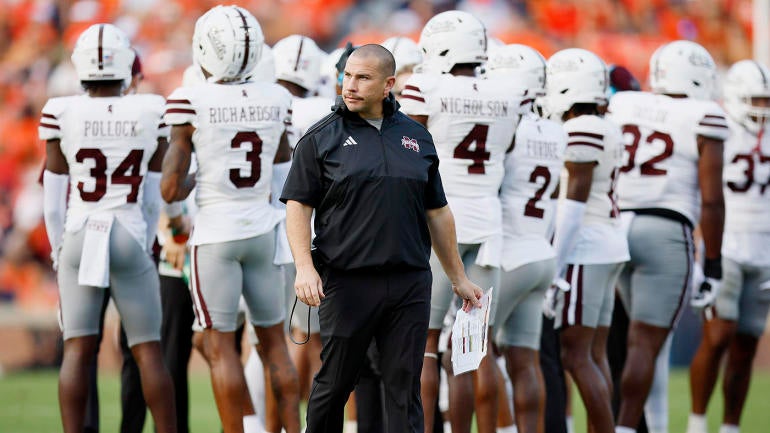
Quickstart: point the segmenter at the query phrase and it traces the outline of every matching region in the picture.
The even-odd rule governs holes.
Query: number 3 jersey
[[[92,97],[82,95],[54,98],[50,99],[43,108],[39,128],[39,137],[44,140],[60,139],[60,148],[69,166],[70,188],[65,227],[66,232],[74,232],[82,229],[90,215],[110,211],[141,244],[145,246],[146,226],[141,209],[144,185],[142,181],[147,172],[148,163],[156,150],[158,138],[167,136],[169,129],[162,121],[165,100],[159,95],[142,94],[119,97]]]
[[[621,209],[650,209],[654,208],[672,210],[687,218],[694,227],[700,219],[700,198],[698,178],[698,154],[697,135],[724,141],[729,134],[724,111],[715,102],[685,98],[676,98],[644,92],[621,92],[614,95],[610,101],[608,117],[622,128],[626,144],[625,165],[621,168],[618,183],[619,205]]]
[[[168,125],[191,124],[195,129],[192,140],[198,163],[196,175],[196,203],[199,208],[191,241],[195,245],[224,242],[257,236],[272,230],[286,213],[270,205],[272,166],[282,134],[290,120],[291,96],[288,91],[276,84],[265,82],[246,82],[238,84],[205,83],[192,87],[183,87],[176,90],[168,97],[164,119]]]
[[[740,263],[757,266],[770,266],[770,198],[770,136],[767,132],[759,135],[752,133],[728,116],[728,123],[731,133],[729,139],[725,141],[723,174],[725,205],[725,225],[722,250],[722,254]]]
[[[440,163],[439,170],[446,195],[456,221],[458,242],[468,244],[481,243],[495,236],[499,239],[501,232],[501,211],[498,193],[504,174],[504,161],[506,150],[510,147],[521,111],[523,90],[513,87],[507,80],[491,79],[482,79],[474,77],[415,73],[409,78],[402,92],[402,111],[413,116],[428,116],[428,129],[433,137]]]

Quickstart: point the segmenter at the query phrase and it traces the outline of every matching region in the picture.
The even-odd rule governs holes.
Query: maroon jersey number
[[[670,135],[658,131],[654,131],[644,139],[644,143],[651,144],[657,140],[664,144],[664,149],[660,154],[656,155],[644,162],[640,166],[640,173],[644,176],[659,176],[667,174],[667,170],[654,166],[659,163],[667,159],[673,155],[674,143]],[[619,170],[622,172],[629,172],[635,167],[636,163],[635,159],[638,148],[642,140],[642,134],[637,125],[628,124],[623,126],[622,130],[624,135],[630,135],[631,139],[631,144],[626,144],[625,149],[628,153],[628,162]]]
[[[261,177],[261,170],[260,155],[262,151],[262,146],[263,142],[257,133],[253,131],[242,131],[235,134],[231,142],[231,148],[236,149],[241,148],[244,143],[249,143],[252,149],[246,152],[245,158],[250,164],[249,176],[242,176],[240,168],[234,168],[230,169],[229,174],[230,181],[238,188],[249,188],[254,187]]]
[[[471,130],[455,148],[453,157],[456,159],[469,159],[474,162],[468,168],[468,174],[485,174],[485,170],[484,161],[488,161],[491,155],[485,148],[489,125],[485,125],[475,124]],[[475,150],[471,151],[470,147],[474,142],[476,143]]]
[[[78,182],[77,187],[82,200],[86,202],[97,202],[106,194],[107,188],[107,158],[99,148],[82,148],[76,153],[75,158],[78,163],[83,163],[87,159],[93,160],[94,164],[90,171],[89,175],[95,179],[93,190],[87,192],[83,181]],[[127,203],[137,203],[139,188],[143,178],[140,174],[141,164],[144,152],[142,149],[133,149],[123,160],[118,166],[112,174],[110,178],[110,183],[115,184],[125,184],[131,186],[131,190],[126,199]]]
[[[537,204],[541,199],[550,183],[551,177],[551,173],[547,167],[538,165],[534,169],[529,178],[529,182],[532,183],[538,184],[538,179],[543,179],[543,183],[538,190],[536,190],[535,195],[526,202],[524,214],[526,216],[542,219],[544,216],[544,209],[538,208]]]

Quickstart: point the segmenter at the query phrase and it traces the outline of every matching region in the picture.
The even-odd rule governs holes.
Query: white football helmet
[[[522,88],[527,89],[527,94],[533,97],[544,93],[546,78],[546,60],[538,51],[528,46],[517,44],[511,44],[489,49],[489,59],[486,64],[486,75],[492,77],[504,77],[521,84]]]
[[[424,27],[421,33],[419,45],[423,53],[423,64],[425,70],[442,73],[448,73],[456,64],[473,63],[484,63],[487,59],[487,39],[485,27],[477,18],[466,12],[453,10],[440,13],[429,20]]]
[[[752,105],[752,98],[770,98],[770,69],[755,60],[742,60],[732,65],[727,74],[724,83],[724,106],[729,115],[752,132],[757,133],[770,124],[770,107]]]
[[[386,39],[381,45],[388,49],[394,56],[396,64],[396,73],[398,73],[406,68],[422,63],[422,52],[416,43],[408,37],[399,36]]]
[[[211,75],[210,81],[221,82],[239,81],[248,76],[260,60],[264,39],[261,27],[255,17],[245,9],[237,6],[220,6],[211,9],[199,18],[196,23],[192,42],[193,60]]]
[[[248,80],[257,81],[262,81],[274,83],[276,81],[275,70],[275,61],[273,51],[269,45],[263,42],[262,47],[262,53],[259,60],[256,65],[252,70],[248,77]]]
[[[661,46],[653,54],[650,60],[649,71],[649,80],[652,91],[659,94],[682,94],[694,99],[707,100],[714,99],[716,91],[716,67],[713,59],[705,48],[694,42],[683,40],[678,40]]]
[[[552,55],[547,61],[545,86],[546,94],[543,100],[544,114],[553,120],[561,121],[564,114],[576,103],[587,103],[606,104],[607,99],[608,75],[608,69],[604,61],[591,51],[578,48],[568,48],[560,51]]]
[[[312,39],[301,35],[292,35],[278,41],[273,47],[273,53],[275,60],[275,71],[276,79],[288,81],[298,85],[308,90],[313,91],[317,88],[320,78],[320,73],[321,51]]]
[[[123,80],[125,86],[129,85],[131,78],[131,71],[135,56],[135,52],[131,49],[129,40],[125,33],[117,27],[111,24],[94,24],[87,29],[79,36],[71,57],[79,80],[88,81]]]

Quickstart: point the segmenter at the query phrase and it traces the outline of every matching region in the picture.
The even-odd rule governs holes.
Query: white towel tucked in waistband
[[[109,267],[110,261],[109,256],[110,238],[110,234],[114,218],[112,214],[104,214],[91,215],[86,224],[78,278],[78,282],[80,285],[104,288],[109,287]]]

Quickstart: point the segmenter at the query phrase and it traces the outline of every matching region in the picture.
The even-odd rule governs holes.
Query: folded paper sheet
[[[481,297],[481,308],[473,308],[467,313],[461,309],[458,311],[452,330],[452,362],[454,374],[457,375],[477,369],[487,352],[489,317],[493,288],[491,288]]]

